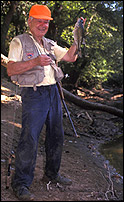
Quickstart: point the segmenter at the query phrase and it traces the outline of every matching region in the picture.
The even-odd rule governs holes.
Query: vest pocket
[[[16,76],[18,77],[17,80],[20,85],[31,85],[38,84],[42,82],[44,78],[44,68],[40,67],[40,69],[37,69],[25,72],[26,73]]]

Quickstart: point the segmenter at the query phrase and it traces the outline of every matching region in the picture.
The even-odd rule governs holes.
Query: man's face
[[[33,34],[34,35],[38,37],[42,37],[47,33],[49,26],[49,20],[39,19],[34,18],[32,19],[29,18],[28,22],[29,24],[30,30]]]

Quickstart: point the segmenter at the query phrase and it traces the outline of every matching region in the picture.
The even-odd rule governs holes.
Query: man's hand
[[[44,54],[41,54],[41,55],[37,57],[37,61],[38,65],[42,66],[46,66],[51,64],[50,63],[52,62],[52,59],[48,56]]]
[[[43,54],[41,55],[36,58],[26,61],[15,62],[13,61],[9,61],[7,65],[7,70],[8,76],[16,75],[21,74],[31,69],[36,66],[44,66],[51,65],[49,64],[53,61],[52,60],[49,56]]]
[[[86,21],[86,17],[85,20],[82,16],[81,18],[83,21],[83,28],[84,26]]]

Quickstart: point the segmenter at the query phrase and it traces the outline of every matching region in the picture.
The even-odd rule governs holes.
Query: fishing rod
[[[12,136],[12,142],[11,149],[9,153],[8,162],[7,168],[6,183],[6,189],[9,189],[11,181],[12,175],[12,170],[14,170],[14,168],[12,168],[13,161],[15,160],[14,144],[14,134],[15,124],[15,120],[16,116],[15,118],[16,114],[17,105],[16,101],[14,107],[13,121]],[[18,87],[16,84],[15,89],[15,95],[17,95],[18,91]]]
[[[74,131],[76,137],[80,137],[79,136],[77,133],[71,118],[70,115],[69,111],[68,110],[67,106],[64,100],[64,95],[62,90],[62,86],[61,86],[60,82],[57,82],[57,85],[61,99],[64,107],[67,113],[71,124]]]
[[[7,174],[6,179],[6,189],[10,189],[9,188],[11,181],[11,176],[12,164],[12,160],[16,158],[15,157],[14,151],[11,151],[11,152],[8,162]]]

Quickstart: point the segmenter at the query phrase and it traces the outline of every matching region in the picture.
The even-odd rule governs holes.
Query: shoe
[[[60,175],[59,175],[54,179],[51,181],[54,183],[58,183],[64,185],[71,185],[72,184],[72,180],[69,179]]]
[[[71,185],[72,183],[73,182],[69,179],[60,175],[59,174],[56,178],[52,179],[48,178],[45,174],[42,179],[44,183],[45,182],[48,183],[50,181],[55,184],[58,183],[62,185]]]
[[[24,186],[20,187],[17,187],[19,188],[13,189],[13,190],[16,196],[19,200],[26,201],[33,201],[34,199],[34,195],[30,193],[29,188]]]

